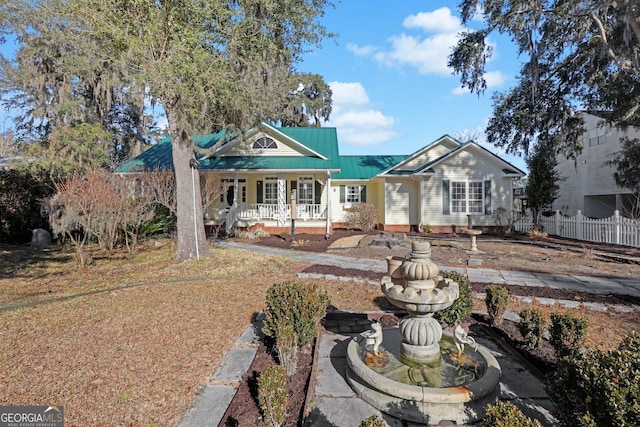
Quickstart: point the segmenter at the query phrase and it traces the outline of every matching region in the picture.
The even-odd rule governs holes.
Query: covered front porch
[[[296,220],[300,226],[306,229],[313,229],[313,232],[329,234],[331,230],[330,200],[329,193],[331,177],[329,172],[319,173],[315,172],[307,173],[303,172],[296,174],[287,173],[273,174],[248,174],[231,176],[216,174],[222,186],[218,200],[208,202],[205,212],[205,226],[214,227],[223,227],[228,234],[234,228],[249,229],[259,227],[269,230],[280,230],[290,228],[292,220]]]

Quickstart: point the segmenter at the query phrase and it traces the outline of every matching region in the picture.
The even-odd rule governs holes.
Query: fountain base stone
[[[422,365],[404,365],[399,350],[402,337],[398,327],[383,329],[384,341],[380,349],[384,360],[389,360],[383,366],[371,363],[371,353],[362,336],[355,337],[347,346],[347,380],[354,391],[364,400],[376,408],[392,416],[403,420],[430,425],[436,425],[443,421],[451,421],[460,424],[472,423],[483,418],[485,414],[485,406],[495,401],[499,394],[499,382],[501,371],[498,363],[489,350],[479,345],[477,350],[468,349],[458,357],[452,335],[446,331],[441,342],[442,363],[437,367]]]

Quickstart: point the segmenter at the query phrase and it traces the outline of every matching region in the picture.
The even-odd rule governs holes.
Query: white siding
[[[427,148],[422,154],[408,162],[407,164],[402,166],[399,170],[410,170],[412,171],[425,164],[435,160],[445,154],[458,145],[451,141],[446,139]]]
[[[384,223],[391,225],[417,225],[420,221],[420,204],[419,200],[420,196],[420,182],[412,179],[387,179],[384,187],[385,203],[385,212]]]
[[[431,225],[451,225],[466,226],[468,221],[467,213],[452,213],[448,215],[443,214],[443,180],[456,181],[491,181],[491,212],[501,207],[511,212],[513,208],[512,191],[512,178],[505,178],[501,167],[478,151],[472,153],[464,151],[436,167],[434,176],[429,177],[425,183],[424,206],[424,214],[423,223]],[[491,215],[474,214],[474,225],[483,225],[490,226],[495,225]]]

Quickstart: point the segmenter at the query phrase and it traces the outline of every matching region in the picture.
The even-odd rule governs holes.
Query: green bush
[[[286,420],[286,408],[290,398],[290,394],[287,388],[287,379],[284,367],[280,366],[269,366],[258,378],[258,399],[260,408],[266,423],[275,427],[282,425]]]
[[[608,351],[592,350],[582,354],[575,354],[573,358],[563,358],[548,379],[546,389],[555,406],[555,415],[563,426],[640,426],[640,334],[632,333],[625,337],[616,349]]]
[[[297,367],[297,338],[292,323],[282,322],[275,326],[276,350],[279,362],[285,369],[287,375],[290,376],[296,373]]]
[[[543,342],[543,335],[546,323],[544,317],[540,311],[535,309],[524,309],[519,313],[520,319],[518,323],[518,328],[528,346],[532,348],[540,348]]]
[[[329,303],[329,298],[327,292],[320,292],[316,284],[303,284],[296,282],[285,282],[273,285],[267,290],[266,301],[265,319],[263,333],[277,340],[277,331],[282,330],[285,324],[290,324],[295,332],[298,346],[302,346],[308,343],[316,337],[318,324],[324,314]]]
[[[440,322],[452,325],[459,324],[470,317],[473,307],[473,290],[468,277],[456,272],[453,271],[449,272],[440,272],[440,276],[451,279],[459,284],[459,297],[451,306],[444,310],[435,313],[434,317]]]
[[[155,212],[152,220],[142,224],[138,233],[138,237],[141,239],[145,239],[153,237],[163,237],[170,236],[176,232],[176,217],[172,215],[168,208],[161,205],[156,205]]]
[[[502,324],[504,314],[507,308],[509,300],[509,296],[507,288],[497,285],[490,285],[485,288],[486,295],[485,300],[491,325],[498,325]]]
[[[521,410],[511,403],[498,400],[493,404],[487,405],[486,410],[486,415],[482,423],[482,427],[543,427],[539,421],[526,417]]]
[[[578,353],[583,343],[584,337],[586,333],[587,323],[585,319],[579,318],[569,313],[564,314],[560,313],[551,313],[550,340],[550,344],[554,347],[557,358],[571,357]]]
[[[386,425],[384,421],[379,417],[376,415],[371,415],[360,422],[359,427],[385,427]]]

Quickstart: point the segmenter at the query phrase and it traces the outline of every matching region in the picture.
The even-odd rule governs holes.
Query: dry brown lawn
[[[85,268],[77,267],[71,251],[59,248],[35,252],[22,248],[0,247],[0,306],[27,304],[21,308],[0,311],[0,405],[64,405],[66,426],[176,426],[194,402],[196,394],[210,379],[229,348],[247,326],[255,312],[263,309],[265,292],[271,284],[296,278],[295,273],[304,267],[286,259],[231,249],[212,248],[212,257],[178,264],[174,263],[175,247],[166,241],[164,247],[144,244],[137,255],[118,253],[109,259],[94,252],[95,265]],[[359,311],[379,309],[380,291],[377,286],[348,282],[319,280],[319,285],[329,292],[332,305],[339,310]],[[598,337],[607,336],[607,342],[589,337],[591,346],[609,347],[626,331],[637,328],[638,320],[632,315],[585,312],[589,319],[589,330],[600,330]],[[618,325],[615,334],[602,330],[612,322]],[[517,302],[510,310],[518,311]]]
[[[58,249],[30,255],[30,250],[1,247],[0,305],[29,302],[25,308],[0,311],[0,365],[2,369],[0,388],[0,405],[64,405],[66,425],[87,426],[176,426],[194,402],[196,394],[212,375],[229,348],[251,321],[252,314],[263,309],[266,289],[274,283],[295,279],[296,265],[290,260],[230,249],[214,248],[210,258],[178,264],[174,262],[175,250],[168,244],[160,248],[145,246],[137,256],[118,255],[110,259],[96,257],[95,265],[85,268],[77,267],[70,252]],[[326,284],[335,306],[356,310],[377,309],[371,301],[380,293],[376,287],[362,285],[358,303],[343,283]],[[98,291],[87,295],[41,305],[34,302],[89,291]]]

